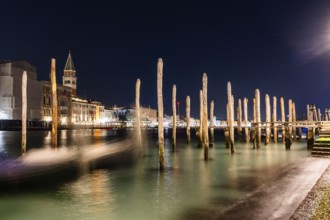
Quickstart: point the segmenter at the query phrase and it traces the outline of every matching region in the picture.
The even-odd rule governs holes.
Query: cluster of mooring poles
[[[265,145],[269,144],[272,136],[274,143],[278,142],[279,132],[282,132],[282,141],[285,145],[286,149],[290,149],[293,140],[301,139],[302,135],[302,127],[308,128],[307,141],[308,148],[312,148],[315,138],[315,130],[318,129],[318,122],[322,120],[326,121],[330,120],[330,109],[326,109],[323,116],[319,108],[317,111],[315,105],[307,105],[307,114],[306,121],[301,121],[297,122],[296,117],[295,103],[290,98],[288,102],[288,121],[286,121],[284,98],[280,98],[281,121],[277,119],[277,98],[273,96],[273,109],[271,107],[269,94],[265,94],[266,119],[265,123],[261,123],[260,100],[260,93],[259,89],[255,89],[255,95],[253,99],[253,119],[249,126],[248,111],[248,100],[245,96],[243,100],[243,111],[242,108],[242,100],[238,98],[236,113],[236,126],[234,116],[234,97],[232,94],[231,82],[227,83],[227,101],[226,108],[227,122],[224,128],[225,146],[230,149],[231,154],[235,154],[235,143],[234,128],[237,127],[238,141],[243,141],[243,136],[245,136],[245,142],[253,142],[253,149],[257,149],[261,148],[261,132],[265,129]],[[208,161],[208,149],[214,145],[214,101],[210,101],[210,118],[208,118],[207,86],[208,82],[207,73],[204,73],[202,79],[202,90],[200,90],[200,126],[196,133],[199,140],[199,146],[204,149],[204,159]],[[162,82],[163,78],[163,60],[159,57],[157,65],[157,94],[158,116],[158,135],[159,165],[161,171],[165,169],[164,149],[163,104]],[[51,133],[52,139],[51,143],[53,148],[57,148],[58,114],[56,80],[56,60],[51,58],[51,72],[52,104],[52,128]],[[22,77],[22,153],[26,153],[26,125],[27,103],[27,74],[25,70]],[[142,142],[140,126],[140,119],[141,115],[140,104],[140,91],[141,81],[137,78],[136,87],[136,97],[135,101],[136,107],[136,142],[141,154],[142,152]],[[173,123],[172,142],[173,152],[176,148],[176,126],[177,122],[176,115],[176,98],[177,90],[176,85],[173,85],[172,94]],[[190,119],[190,109],[191,103],[190,96],[186,96],[186,129],[187,143],[191,142]],[[209,132],[208,128],[210,128],[210,140],[209,137]],[[210,125],[207,124],[210,119]]]
[[[274,144],[278,142],[279,134],[280,130],[282,134],[282,140],[286,147],[286,149],[290,149],[293,140],[301,139],[302,137],[302,127],[311,127],[313,137],[315,134],[314,130],[317,125],[309,119],[303,123],[297,121],[295,104],[290,98],[288,101],[288,120],[286,121],[284,98],[280,97],[281,117],[281,121],[278,121],[277,116],[277,97],[273,96],[273,106],[271,109],[271,100],[268,94],[265,95],[265,122],[261,122],[261,113],[260,108],[261,104],[260,97],[260,90],[256,88],[253,100],[253,119],[250,126],[249,124],[248,117],[248,100],[245,96],[243,100],[243,112],[242,109],[242,104],[241,99],[238,99],[237,108],[237,132],[239,141],[243,141],[243,130],[242,125],[244,124],[245,142],[253,142],[253,149],[257,149],[261,148],[262,136],[262,131],[264,131],[265,137],[265,145],[267,145],[273,140]],[[235,153],[234,142],[234,96],[233,96],[230,82],[228,82],[227,89],[228,98],[227,109],[227,125],[224,129],[225,141],[226,147],[231,149],[231,153]],[[243,119],[242,111],[244,114],[244,123],[242,123]]]
[[[51,144],[52,148],[56,148],[58,143],[57,142],[58,119],[57,95],[56,82],[56,61],[53,57],[51,60],[51,71],[50,75],[52,94],[52,121],[51,140]],[[22,92],[22,139],[21,143],[22,147],[22,154],[24,155],[26,152],[26,146],[27,144],[26,139],[27,125],[26,127],[27,117],[27,95],[28,97],[27,90],[27,72],[23,70],[22,79],[22,88],[21,86]]]
[[[293,141],[302,138],[302,127],[308,127],[307,143],[309,148],[313,145],[315,134],[315,129],[318,125],[317,122],[320,121],[320,113],[313,109],[312,115],[312,106],[308,106],[308,112],[306,121],[301,121],[297,122],[295,104],[290,98],[288,101],[288,120],[286,120],[286,114],[284,100],[283,96],[280,99],[280,107],[281,117],[278,121],[277,112],[277,97],[274,96],[272,100],[273,107],[271,109],[271,98],[267,93],[265,96],[265,122],[261,122],[261,113],[260,108],[261,104],[259,88],[255,90],[255,94],[253,100],[253,118],[250,124],[248,117],[248,99],[245,97],[242,105],[242,99],[238,99],[236,113],[236,123],[235,125],[234,108],[235,101],[232,93],[231,82],[227,83],[227,103],[226,107],[227,123],[224,128],[225,146],[230,149],[231,154],[235,154],[235,141],[234,130],[236,126],[239,141],[243,141],[244,136],[245,142],[253,142],[253,149],[260,149],[262,145],[262,131],[265,131],[265,145],[267,145],[272,141],[277,144],[279,138],[279,134],[282,133],[282,141],[285,145],[286,149],[290,149]],[[202,80],[202,90],[200,90],[200,125],[196,133],[199,142],[199,146],[204,149],[204,159],[208,161],[208,149],[214,145],[214,101],[210,101],[210,118],[208,118],[207,85],[207,74],[204,72]],[[164,151],[163,107],[162,78],[163,80],[163,60],[159,57],[157,67],[157,89],[158,111],[158,136],[159,158],[159,163],[161,171],[165,168]],[[172,140],[173,151],[175,151],[176,145],[176,99],[177,91],[176,85],[173,85],[172,94],[173,125]],[[186,129],[187,143],[191,142],[190,121],[190,109],[191,103],[190,96],[186,96]],[[326,121],[330,119],[330,110],[327,109],[324,117]],[[208,128],[210,128],[210,140],[209,135]],[[210,120],[210,124],[208,126],[208,120]],[[312,117],[315,113],[316,117]]]

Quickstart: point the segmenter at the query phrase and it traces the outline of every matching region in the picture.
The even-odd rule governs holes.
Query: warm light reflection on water
[[[204,161],[203,149],[197,147],[197,142],[193,139],[192,144],[186,144],[184,132],[178,132],[177,150],[172,153],[171,132],[167,131],[165,142],[165,155],[167,170],[163,173],[158,172],[158,161],[157,134],[151,130],[144,133],[143,144],[144,156],[132,166],[118,169],[106,169],[90,171],[86,168],[80,177],[63,183],[55,187],[42,187],[35,189],[7,193],[0,197],[0,219],[101,219],[200,219],[227,207],[250,193],[263,184],[269,184],[275,173],[280,169],[284,169],[288,163],[295,162],[305,158],[310,154],[306,149],[306,142],[294,143],[290,151],[285,150],[284,144],[280,143],[263,146],[258,150],[251,149],[253,144],[236,143],[237,154],[231,156],[229,149],[225,149],[223,141],[218,133],[214,147],[209,149],[210,161]],[[68,148],[91,148],[125,136],[117,131],[105,130],[77,130],[73,131],[60,131],[60,146]],[[19,155],[21,145],[15,145],[20,133],[0,132],[0,151],[11,157]],[[49,131],[31,132],[31,134],[28,146],[33,146],[37,148],[49,146]]]
[[[110,176],[108,171],[102,170],[96,170],[87,175],[82,176],[79,180],[63,186],[58,190],[57,195],[61,200],[60,205],[61,213],[61,219],[94,219],[97,215],[97,219],[112,219],[114,211],[116,207],[116,202],[115,197],[113,193],[113,188]]]

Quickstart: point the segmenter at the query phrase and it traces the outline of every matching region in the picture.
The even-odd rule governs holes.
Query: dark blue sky
[[[1,2],[0,60],[11,59],[25,59],[37,67],[39,80],[48,80],[51,57],[57,58],[57,80],[61,84],[64,65],[70,49],[77,72],[78,84],[78,95],[100,101],[109,106],[126,106],[134,103],[135,82],[137,78],[141,79],[141,101],[143,105],[156,108],[156,66],[158,57],[162,57],[164,61],[164,97],[165,113],[171,114],[171,95],[172,85],[176,83],[178,99],[181,103],[181,114],[183,114],[185,97],[190,94],[194,116],[198,115],[199,90],[202,85],[202,73],[207,72],[209,80],[209,100],[214,100],[216,116],[225,117],[226,83],[231,80],[235,99],[245,97],[249,98],[250,115],[255,88],[260,88],[262,104],[266,93],[271,96],[284,97],[286,102],[290,97],[295,101],[299,115],[305,114],[306,104],[314,104],[323,109],[329,107],[330,81],[330,54],[328,50],[330,43],[330,1],[295,0],[271,1],[244,0],[230,1],[154,1],[149,2],[141,1],[35,1],[14,1]]]

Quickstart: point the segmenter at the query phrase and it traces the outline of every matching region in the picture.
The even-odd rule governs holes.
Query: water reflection
[[[51,145],[51,132],[49,131],[50,132],[46,132],[43,139],[41,140],[43,140],[43,144],[41,144],[45,147],[50,147]],[[61,143],[62,142],[62,138],[60,138]],[[61,131],[61,133],[63,132],[65,131]],[[30,146],[30,144],[27,145]]]
[[[2,160],[6,158],[6,151],[4,147],[4,141],[5,143],[4,136],[4,131],[0,131],[0,160]]]
[[[36,204],[34,205],[26,205],[25,209],[20,209],[20,217],[35,219],[33,214],[39,210],[46,210],[57,219],[167,219],[201,219],[210,218],[214,213],[231,205],[255,190],[263,184],[270,184],[279,169],[283,169],[289,164],[307,156],[306,143],[294,143],[290,151],[286,151],[283,143],[271,144],[258,150],[253,150],[251,144],[241,143],[236,143],[237,154],[231,155],[230,150],[226,149],[221,135],[215,134],[215,147],[209,149],[210,160],[205,162],[203,149],[197,147],[197,140],[193,138],[191,144],[186,144],[185,134],[178,132],[177,152],[172,152],[171,131],[165,137],[165,157],[167,169],[163,174],[158,171],[157,131],[144,131],[143,148],[143,157],[132,166],[113,170],[97,170],[90,172],[86,168],[82,176],[74,181],[63,184],[58,188],[47,191],[41,191],[33,192],[34,197],[22,192],[8,197],[0,197],[0,207],[7,207],[0,212],[0,217],[12,215],[13,211],[25,204]],[[60,132],[60,147],[73,148],[93,148],[128,135],[119,131],[107,130],[69,130]],[[20,151],[20,133],[0,132],[0,151],[12,156],[19,155]],[[50,137],[48,131],[30,133],[28,145],[36,147],[46,147],[50,145]]]
[[[60,197],[62,201],[61,204],[62,215],[63,215],[61,219],[95,219],[95,215],[99,219],[112,219],[114,216],[114,211],[116,208],[116,199],[113,193],[113,186],[111,180],[109,171],[103,170],[96,170],[88,174],[84,175],[78,180],[72,183],[64,185],[58,192],[58,197]]]

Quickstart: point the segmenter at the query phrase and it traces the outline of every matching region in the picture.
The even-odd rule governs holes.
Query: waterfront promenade
[[[281,171],[268,182],[266,182],[245,198],[239,201],[225,211],[216,214],[216,219],[284,219],[282,220],[289,219],[292,215],[292,219],[309,219],[313,215],[317,208],[317,207],[306,209],[309,205],[304,203],[304,200],[320,178],[330,165],[330,159],[326,158],[321,158],[309,157],[309,158],[298,161],[290,165]],[[301,209],[295,214],[297,209],[301,204],[303,209]],[[328,177],[328,173],[324,175]],[[318,205],[316,202],[314,206]]]

